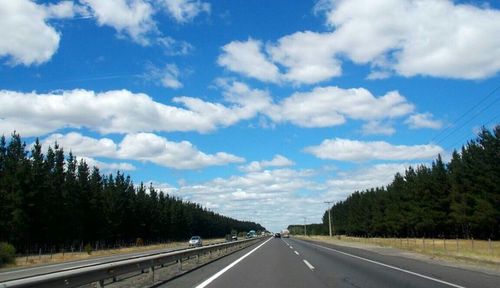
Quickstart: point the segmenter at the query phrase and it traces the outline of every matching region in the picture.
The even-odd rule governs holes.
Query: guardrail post
[[[200,263],[199,258],[200,258],[198,253],[196,256],[196,263],[199,264]]]
[[[154,284],[155,283],[154,278],[155,280],[154,270],[155,272],[154,266],[153,266],[149,268],[150,277],[151,281],[151,284]]]
[[[104,280],[100,280],[96,282],[95,283],[96,287],[99,288],[104,288]]]
[[[178,268],[178,271],[182,271],[182,259],[178,259],[177,262],[178,260],[178,266],[177,264]]]

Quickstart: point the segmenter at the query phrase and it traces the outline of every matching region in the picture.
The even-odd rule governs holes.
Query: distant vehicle
[[[281,234],[279,233],[275,233],[274,236],[276,238],[281,238]]]
[[[231,238],[232,241],[237,241],[238,239],[237,235],[233,235]]]
[[[247,233],[246,238],[255,238],[257,235],[255,230],[251,230]]]
[[[202,240],[200,236],[192,236],[190,240],[189,241],[189,246],[192,247],[201,247],[202,245]]]
[[[281,234],[283,238],[289,238],[289,231],[285,229],[281,231]]]

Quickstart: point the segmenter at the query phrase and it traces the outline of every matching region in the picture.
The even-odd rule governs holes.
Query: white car
[[[189,246],[192,247],[198,247],[202,246],[202,240],[200,236],[192,236],[190,240],[189,241]]]

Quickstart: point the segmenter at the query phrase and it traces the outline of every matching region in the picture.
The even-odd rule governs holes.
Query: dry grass
[[[358,243],[364,245],[374,245],[384,247],[390,247],[403,250],[407,250],[439,258],[457,260],[474,263],[485,264],[500,267],[500,241],[475,240],[471,239],[440,239],[418,238],[366,238],[343,236],[336,236],[331,238],[327,236],[313,236],[307,238],[311,239],[336,244],[341,244],[340,242]]]
[[[138,246],[126,247],[114,249],[93,251],[90,255],[85,252],[72,252],[37,255],[24,256],[16,257],[15,265],[10,265],[7,267],[25,267],[43,264],[51,264],[72,261],[88,259],[99,257],[125,254],[149,251],[163,249],[179,249],[188,247],[187,240],[180,242],[171,242],[162,244],[143,246]],[[209,239],[203,240],[204,245],[224,242],[224,238],[219,238],[215,239]]]

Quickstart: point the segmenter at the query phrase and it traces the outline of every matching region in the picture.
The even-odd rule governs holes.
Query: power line
[[[492,96],[499,90],[500,90],[500,85],[496,87],[490,92],[480,101],[467,110],[463,113],[456,119],[431,139],[430,142],[431,142],[437,139],[457,123],[461,120],[468,114],[479,106],[487,100]],[[443,140],[447,138],[457,130],[464,126],[465,124],[458,127],[460,128],[455,128],[452,132],[448,134],[443,138],[436,143],[441,143]],[[493,104],[497,102],[499,100],[495,100]],[[486,107],[491,107],[491,104]],[[478,115],[477,113],[476,115],[474,118]],[[466,124],[470,122],[469,120]],[[482,113],[482,110],[481,112],[478,114]],[[483,111],[485,110],[484,108]]]
[[[485,111],[492,107],[493,107],[494,103],[495,105],[499,100],[500,102],[500,98],[498,98],[487,106],[486,106],[468,120],[461,125],[456,128],[449,133],[443,138],[437,142],[436,142],[437,144],[441,143],[449,137],[458,131],[466,125],[476,118]]]

